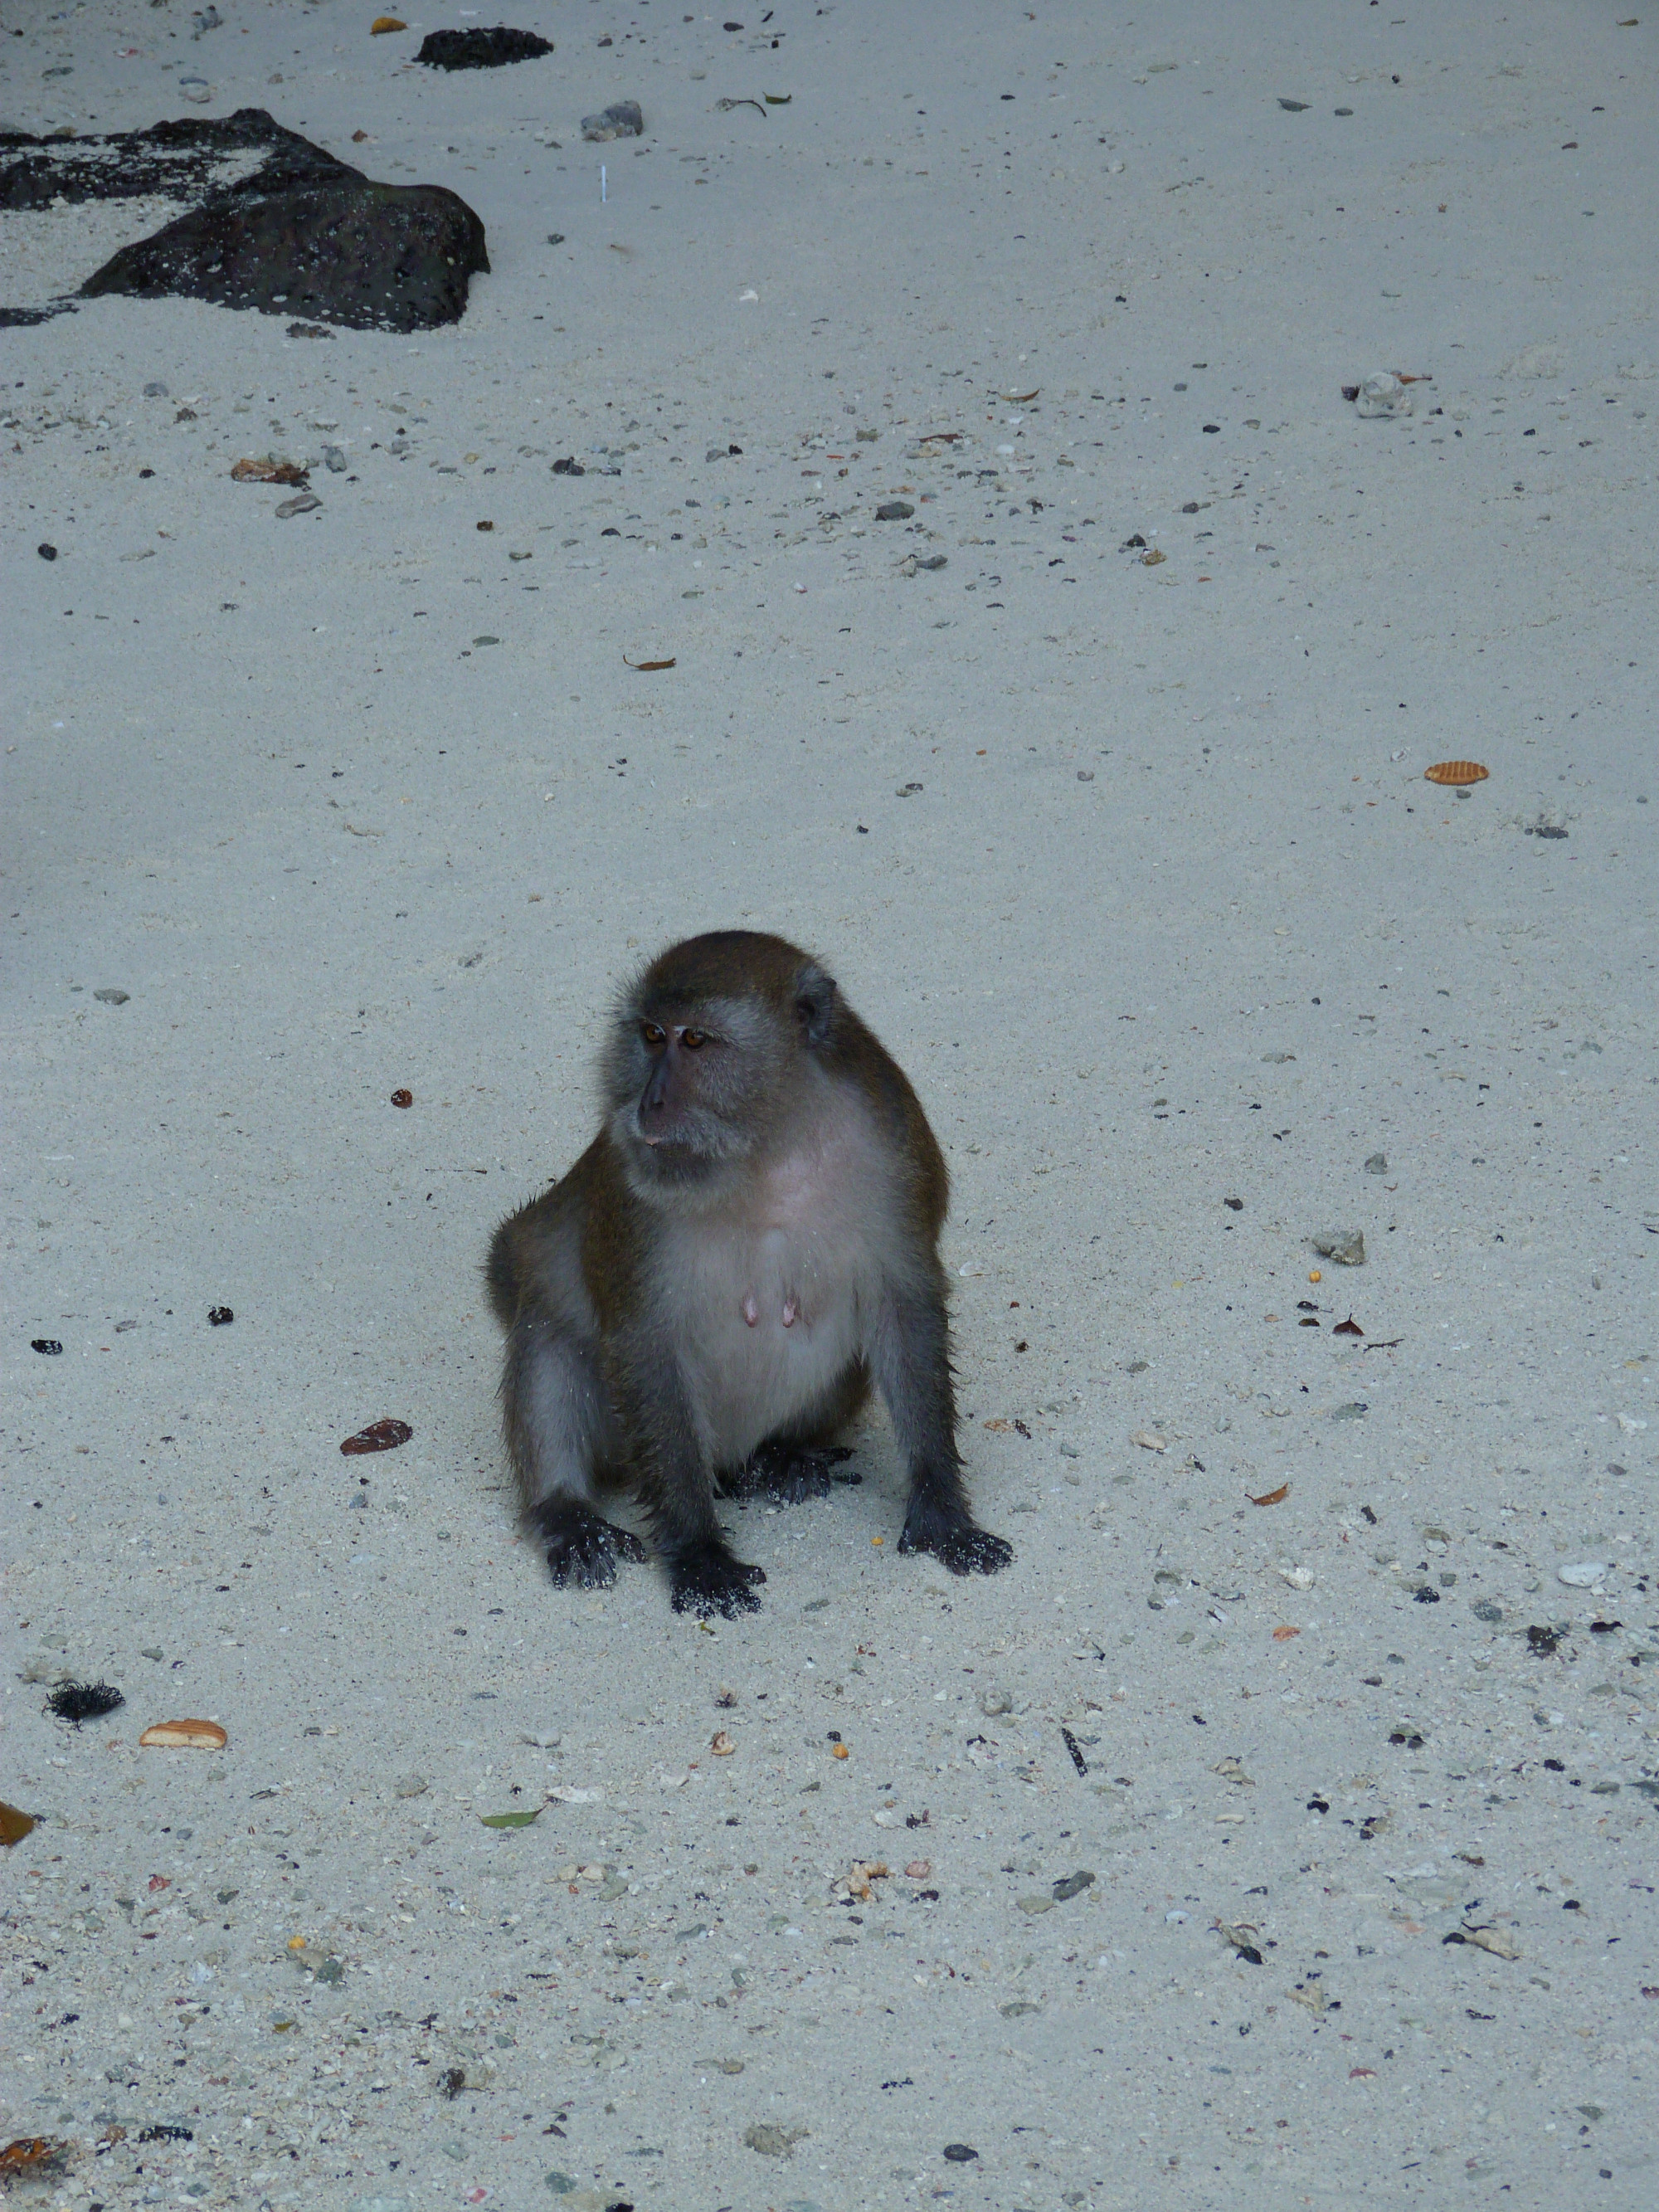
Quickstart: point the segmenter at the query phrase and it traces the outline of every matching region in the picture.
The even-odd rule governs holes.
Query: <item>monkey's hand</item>
[[[913,1507],[899,1540],[899,1552],[931,1552],[949,1571],[962,1577],[972,1572],[988,1574],[999,1572],[1012,1560],[1012,1545],[969,1520],[941,1522],[936,1514],[924,1516]]]
[[[778,1505],[793,1504],[828,1495],[834,1482],[858,1483],[860,1477],[832,1474],[831,1470],[853,1456],[849,1447],[810,1447],[776,1442],[763,1443],[732,1479],[728,1486],[731,1494],[741,1498],[763,1496]]]
[[[693,1552],[681,1554],[671,1563],[672,1609],[704,1616],[716,1613],[730,1620],[740,1613],[759,1610],[760,1602],[751,1585],[764,1583],[767,1577],[760,1567],[738,1560],[723,1545],[711,1542]]]
[[[647,1554],[637,1536],[607,1521],[582,1503],[562,1499],[548,1499],[536,1509],[532,1518],[547,1546],[547,1560],[555,1583],[562,1588],[573,1583],[584,1589],[606,1588],[615,1583],[617,1558],[643,1563]]]

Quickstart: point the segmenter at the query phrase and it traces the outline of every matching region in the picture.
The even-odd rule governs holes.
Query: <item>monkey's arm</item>
[[[871,1364],[910,1474],[910,1498],[899,1550],[931,1552],[954,1574],[998,1572],[1013,1557],[1010,1545],[974,1522],[955,1437],[956,1417],[943,1279],[937,1274],[932,1280],[889,1285],[870,1348]]]
[[[636,1325],[619,1334],[607,1347],[607,1370],[644,1505],[651,1520],[653,1539],[669,1569],[672,1607],[678,1612],[735,1613],[759,1609],[752,1586],[767,1579],[762,1568],[739,1561],[727,1547],[714,1510],[712,1476],[688,1384],[672,1348],[653,1332]]]

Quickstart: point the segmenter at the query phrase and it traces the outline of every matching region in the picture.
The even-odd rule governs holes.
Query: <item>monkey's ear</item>
[[[796,1007],[802,1019],[807,1043],[814,1048],[823,1045],[830,1033],[837,993],[836,981],[813,963],[806,965],[799,975],[796,984]]]

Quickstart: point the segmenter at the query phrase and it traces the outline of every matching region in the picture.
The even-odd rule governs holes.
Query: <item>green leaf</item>
[[[536,1821],[543,1808],[539,1806],[529,1810],[518,1810],[479,1816],[483,1826],[498,1830],[515,1830],[527,1827]]]

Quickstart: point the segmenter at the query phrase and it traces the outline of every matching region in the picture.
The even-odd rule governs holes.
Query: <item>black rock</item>
[[[37,549],[40,557],[48,562],[54,562],[58,557],[58,549],[51,543],[41,543]]]
[[[555,51],[551,43],[532,33],[499,26],[487,28],[443,29],[427,34],[415,58],[419,64],[451,70],[495,67],[539,58]]]
[[[381,185],[276,123],[266,111],[246,107],[223,119],[184,119],[103,138],[0,140],[0,208],[48,208],[54,203],[155,195],[186,203],[185,211],[151,236],[121,249],[82,285],[80,295],[181,296],[354,327],[406,332],[459,320],[465,308],[470,276],[489,269],[482,222],[463,199],[443,186]],[[72,305],[64,300],[44,310],[0,311],[0,321],[40,319]],[[250,173],[248,154],[261,156]]]
[[[915,513],[914,506],[905,501],[896,499],[880,502],[874,512],[878,520],[901,520],[909,519]]]

